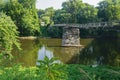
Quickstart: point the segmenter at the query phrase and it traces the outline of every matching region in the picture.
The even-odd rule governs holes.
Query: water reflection
[[[116,66],[120,66],[120,44],[119,46],[120,42],[120,38],[109,38],[111,37],[106,38],[102,37],[104,38],[98,38],[92,41],[91,44],[90,44],[84,48],[81,52],[80,57],[80,62],[81,64],[90,65],[107,65]]]
[[[41,49],[39,49],[38,54],[38,59],[36,60],[44,60],[45,56],[47,56],[49,60],[53,58],[54,58],[53,51],[51,51],[48,49],[46,49],[48,48],[44,46],[43,45]],[[52,63],[61,63],[61,61],[59,60],[57,60]],[[41,64],[37,62],[36,65],[40,65]]]
[[[38,60],[44,60],[45,56],[47,56],[50,60],[53,56],[53,52],[45,49],[47,48],[44,46],[43,45],[41,49],[39,49],[38,54]]]
[[[81,47],[58,47],[54,48],[54,54],[55,56],[59,56],[60,60],[64,63],[79,63],[79,56],[78,56],[80,53]],[[59,52],[58,53],[58,51],[59,51]]]
[[[59,62],[67,63],[79,63],[79,56],[78,56],[80,53],[80,48],[78,47],[51,47],[43,46],[43,47],[39,49],[38,54],[38,60],[44,60],[45,56],[46,56],[50,59],[54,57],[56,57],[60,60],[55,62],[61,63]],[[53,50],[50,50],[51,49]]]
[[[19,63],[23,65],[24,66],[35,66],[36,64],[37,59],[37,55],[38,51],[41,46],[41,42],[37,39],[33,40],[34,39],[27,40],[29,39],[21,39],[20,42],[21,42],[21,46],[22,50],[20,51],[17,50],[19,49],[14,49],[14,51],[12,53],[14,57],[14,59],[10,62],[15,63]]]
[[[43,60],[44,57],[47,56],[50,58],[52,57],[56,57],[61,61],[59,62],[66,63],[79,63],[79,56],[78,56],[80,53],[81,47],[61,47],[61,39],[41,39],[40,41],[42,42],[43,46],[43,47],[39,49],[38,56],[38,60]]]

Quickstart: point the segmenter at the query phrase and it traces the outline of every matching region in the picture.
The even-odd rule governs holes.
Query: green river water
[[[37,64],[37,60],[43,60],[44,56],[48,56],[49,58],[53,57],[57,57],[58,58],[60,62],[70,64],[75,64],[92,65],[105,65],[116,66],[120,66],[120,39],[118,38],[106,38],[90,39],[92,38],[84,39],[80,39],[80,44],[84,46],[82,47],[62,47],[61,44],[62,39],[56,39],[46,38],[46,39],[41,38],[39,39],[20,39],[21,45],[22,50],[20,51],[19,52],[16,48],[13,52],[14,59],[12,59],[12,62],[16,63],[20,63],[24,66],[35,66]]]

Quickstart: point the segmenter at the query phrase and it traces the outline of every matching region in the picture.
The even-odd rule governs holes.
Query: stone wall
[[[80,46],[80,40],[79,42],[80,39],[79,32],[80,34],[79,29],[80,28],[72,27],[64,27],[63,30],[62,42],[62,46]]]

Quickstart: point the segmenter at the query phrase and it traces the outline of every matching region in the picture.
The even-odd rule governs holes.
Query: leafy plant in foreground
[[[43,76],[46,76],[42,79],[45,80],[68,80],[66,79],[67,77],[67,76],[65,72],[64,73],[62,64],[60,64],[56,62],[57,60],[57,58],[53,58],[49,59],[46,55],[44,59],[45,60],[41,60],[37,61],[40,63],[37,67],[39,68],[38,72],[41,73],[43,73]]]

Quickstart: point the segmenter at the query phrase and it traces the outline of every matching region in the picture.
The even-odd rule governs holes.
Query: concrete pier
[[[65,27],[63,27],[63,31],[62,42],[62,46],[81,46],[80,43],[80,38],[79,34],[80,34],[79,28],[75,27],[71,27],[67,26]]]

